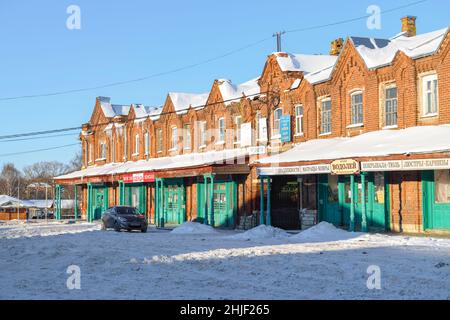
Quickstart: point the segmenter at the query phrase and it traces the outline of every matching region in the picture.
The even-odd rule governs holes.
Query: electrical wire
[[[69,144],[58,146],[46,148],[30,150],[26,151],[16,152],[10,153],[0,154],[0,157],[8,157],[12,156],[19,155],[34,153],[45,151],[53,150],[58,149],[64,148],[72,146],[78,146],[81,144],[79,143],[72,143],[74,144]]]

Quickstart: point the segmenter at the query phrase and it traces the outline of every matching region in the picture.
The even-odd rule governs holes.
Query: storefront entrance
[[[214,180],[213,185],[213,222],[210,215],[208,217],[208,224],[212,225],[215,227],[230,228],[234,228],[235,222],[235,207],[236,199],[235,194],[236,184],[232,181],[226,181]],[[198,206],[198,220],[201,222],[205,222],[205,214],[210,214],[208,201],[207,199],[210,199],[210,183],[206,187],[206,193],[205,190],[205,185],[203,180],[199,179],[197,184]]]
[[[163,211],[164,215],[164,220],[166,224],[180,224],[185,222],[185,190],[184,186],[183,179],[164,179],[164,197],[163,195],[164,202],[164,207]]]
[[[88,187],[88,221],[91,221],[101,219],[103,213],[107,210],[108,206],[108,186],[90,184]]]
[[[388,199],[385,174],[376,172],[367,174],[365,180],[365,200],[362,196],[363,192],[362,188],[361,175],[355,175],[352,189],[350,176],[322,175],[319,178],[318,195],[319,193],[319,220],[330,222],[337,226],[350,226],[352,198],[354,199],[354,220],[356,230],[361,230],[363,215],[363,201],[365,201],[367,222],[368,227],[374,230],[387,230],[389,225]]]
[[[422,174],[423,198],[423,209],[424,229],[439,229],[446,230],[450,229],[450,170],[436,170],[432,171],[423,171]]]
[[[124,205],[131,206],[137,209],[141,214],[146,215],[146,185],[142,183],[134,183],[132,184],[125,184],[124,195]]]

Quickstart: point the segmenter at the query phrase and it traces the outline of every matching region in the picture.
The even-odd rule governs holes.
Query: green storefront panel
[[[450,188],[448,178],[450,170],[437,170],[435,171],[422,171],[422,178],[423,200],[423,217],[424,229],[446,230],[450,229],[450,198],[448,194],[450,193],[448,188]],[[443,175],[448,176],[444,180],[445,184],[439,185],[439,176]],[[442,194],[442,190],[436,190],[439,188],[446,188]]]
[[[216,227],[229,228],[233,228],[235,224],[236,200],[236,186],[234,181],[218,181],[214,180],[213,187],[213,217],[209,216],[209,205],[207,202],[210,198],[210,182],[208,178],[208,182],[205,193],[205,185],[202,181],[197,183],[197,196],[198,218],[199,222],[205,223],[205,211],[208,216],[207,223]]]
[[[99,220],[102,216],[104,212],[108,209],[108,204],[109,200],[108,197],[109,187],[102,185],[88,185],[88,193],[90,193],[88,196],[88,221]]]
[[[124,189],[123,200],[122,204],[127,206],[131,206],[136,208],[141,214],[146,215],[147,199],[147,186],[142,183],[135,183],[133,184],[124,184]]]
[[[368,226],[374,229],[378,229],[389,230],[389,198],[386,178],[384,173],[370,173],[366,175],[365,191],[366,197],[362,199],[362,190],[361,175],[355,175],[352,189],[350,176],[342,176],[320,175],[318,181],[318,199],[319,221],[325,221],[333,224],[337,226],[350,226],[350,221],[352,199],[354,199],[354,220],[356,229],[360,230],[362,225],[363,216],[363,199],[366,203],[366,214]]]

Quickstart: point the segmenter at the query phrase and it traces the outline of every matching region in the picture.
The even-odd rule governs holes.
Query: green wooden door
[[[145,184],[141,183],[134,184],[126,184],[124,188],[125,188],[124,193],[124,205],[129,206],[135,207],[141,214],[146,215],[146,204],[147,198],[146,194],[147,189]]]
[[[103,214],[107,209],[108,205],[108,188],[106,187],[93,187],[92,192],[91,210],[92,214],[92,219],[95,220],[101,219],[101,218]]]
[[[236,202],[236,186],[234,181],[214,181],[213,192],[213,203],[214,223],[214,227],[233,228],[235,224]],[[197,201],[198,213],[198,221],[202,223],[205,221],[205,210],[208,215],[208,210],[209,206],[208,202],[210,198],[210,189],[209,178],[208,183],[205,193],[205,184],[200,180],[197,185],[197,195],[198,203]],[[211,217],[208,217],[208,223],[211,224]]]
[[[362,206],[363,200],[366,201],[366,214],[368,226],[374,229],[388,229],[388,197],[385,177],[384,173],[370,173],[366,175],[366,183],[365,187],[366,199],[362,199],[362,190],[361,175],[355,176],[354,185],[353,196],[355,200],[355,227],[358,231],[361,229],[362,219]],[[343,224],[347,226],[350,224],[351,189],[350,180],[349,176],[341,177],[342,185],[342,191],[340,201],[343,211]]]
[[[185,222],[185,190],[184,185],[182,180],[166,180],[164,188],[164,212],[165,222],[168,224],[180,224]]]
[[[337,226],[342,225],[342,218],[341,209],[339,205],[339,193],[340,195],[339,182],[340,178],[335,175],[319,175],[318,182],[318,193],[319,221],[325,221],[333,224]]]
[[[446,230],[450,229],[450,170],[437,170],[433,171],[422,171],[423,201],[423,209],[424,229],[438,229]]]

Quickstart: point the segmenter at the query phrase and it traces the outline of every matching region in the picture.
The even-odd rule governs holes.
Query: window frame
[[[302,104],[299,104],[294,106],[295,118],[295,135],[298,136],[302,136],[304,133],[303,123],[304,115],[304,109]],[[301,109],[301,114],[297,111]]]
[[[183,150],[190,150],[191,148],[192,141],[191,136],[191,125],[189,124],[183,124]]]
[[[139,155],[140,151],[140,138],[139,134],[135,134],[134,145],[134,150],[133,154],[134,156]]]
[[[235,131],[235,139],[234,144],[239,145],[241,144],[241,140],[242,138],[241,134],[242,116],[239,115],[234,117]]]
[[[219,140],[215,143],[217,144],[221,144],[225,143],[225,119],[224,117],[220,117],[218,120],[218,136]]]
[[[147,130],[144,134],[144,155],[148,156],[150,153],[150,140],[149,138],[150,136],[148,131]]]
[[[383,126],[385,128],[396,128],[398,125],[398,89],[397,84],[393,83],[391,84],[385,85],[383,88]],[[388,98],[388,91],[394,89],[395,89],[396,93],[395,98]],[[394,116],[395,114],[395,123],[392,123],[388,122],[388,115]],[[388,112],[387,109],[387,103],[391,101],[391,110],[395,108],[395,112],[392,111]],[[395,101],[395,104],[392,102]]]
[[[332,132],[332,104],[331,97],[326,97],[319,100],[320,106],[320,121],[319,126],[320,134],[321,136],[326,135],[330,135]],[[325,112],[329,113],[328,117],[327,118],[328,122],[327,123],[327,129],[329,126],[329,130],[327,131],[324,130],[324,114]],[[329,110],[324,111],[324,105],[325,103],[329,103]]]
[[[158,153],[162,153],[163,151],[163,133],[161,128],[157,128],[156,131],[156,152]]]
[[[357,89],[358,90],[354,89],[350,94],[350,126],[363,126],[364,120],[364,94],[363,90]],[[356,103],[355,98],[356,96],[361,96],[361,101]]]
[[[439,112],[439,82],[437,73],[424,74],[426,75],[421,76],[422,103],[422,108],[421,113],[422,117],[430,117],[437,116]],[[428,103],[428,94],[431,94],[430,102],[433,103],[434,101],[434,110],[427,111],[431,108]],[[429,82],[436,84],[434,88],[427,89],[425,85]]]
[[[176,126],[172,126],[171,129],[171,146],[170,151],[174,151],[178,149],[178,127]]]
[[[281,126],[280,121],[281,123],[281,118],[283,115],[283,110],[282,108],[278,108],[273,111],[273,133],[271,138],[274,139],[280,138],[281,136]],[[278,115],[279,113],[279,117]]]

